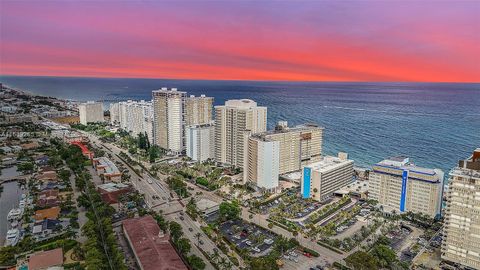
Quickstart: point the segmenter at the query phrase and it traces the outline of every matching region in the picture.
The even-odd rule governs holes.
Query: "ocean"
[[[174,87],[194,95],[206,94],[215,98],[215,105],[223,104],[225,100],[246,98],[255,100],[259,105],[268,107],[268,128],[272,129],[277,121],[286,120],[291,125],[313,122],[325,127],[323,153],[333,155],[340,151],[349,153],[350,158],[354,159],[356,166],[368,167],[390,156],[399,155],[408,155],[415,164],[422,166],[439,168],[447,172],[457,164],[458,160],[468,157],[476,147],[480,147],[480,84],[448,83],[381,83],[329,82],[220,81],[198,80],[134,79],[125,79],[5,76],[0,76],[0,83],[37,94],[75,100],[101,100],[108,104],[113,101],[151,99],[151,91],[163,87]]]

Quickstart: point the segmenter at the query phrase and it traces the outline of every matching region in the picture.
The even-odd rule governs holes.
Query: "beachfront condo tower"
[[[460,161],[458,165],[450,173],[450,178],[447,195],[447,204],[445,213],[442,249],[442,259],[463,265],[473,269],[480,269],[480,148],[477,148],[471,157]]]
[[[247,99],[231,100],[226,101],[225,105],[215,106],[215,157],[216,161],[227,165],[231,165],[236,167],[243,168],[247,149],[248,136],[251,134],[266,131],[267,117],[267,107],[258,106],[255,101]]]
[[[154,143],[160,147],[174,154],[182,154],[185,149],[185,104],[186,92],[179,91],[175,88],[170,89],[164,88],[152,92],[152,96],[154,117],[154,125],[153,129]]]
[[[275,179],[274,183],[278,186],[278,179],[279,175],[291,172],[300,171],[303,166],[320,161],[322,150],[322,142],[323,128],[315,124],[305,124],[290,128],[289,129],[287,121],[279,121],[274,130],[253,134],[249,138],[248,149],[247,153],[248,157],[245,162],[244,175],[244,182],[249,182],[256,183],[258,187],[266,188],[258,183],[270,182],[259,179],[259,175],[258,170],[264,167],[273,168],[278,168],[278,170],[272,171],[276,174],[268,179]],[[272,156],[279,159],[271,160],[263,160],[261,155],[258,154],[261,149],[271,149],[266,145],[273,145],[273,141],[278,143],[278,154]],[[270,184],[270,189],[277,186]],[[266,147],[257,147],[264,145]],[[272,150],[277,148],[273,147]]]

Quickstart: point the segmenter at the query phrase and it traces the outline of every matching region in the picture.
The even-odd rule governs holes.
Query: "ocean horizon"
[[[126,100],[151,100],[151,91],[163,87],[176,88],[194,95],[206,94],[215,98],[214,105],[223,104],[226,100],[247,98],[256,101],[259,106],[268,106],[268,129],[272,129],[277,121],[286,120],[290,126],[310,122],[319,124],[325,128],[323,147],[323,154],[335,155],[340,151],[348,153],[357,166],[370,168],[373,164],[391,156],[400,155],[409,156],[417,165],[442,169],[446,173],[455,166],[458,160],[467,157],[476,148],[480,147],[480,83],[418,83],[396,82],[317,82],[197,80],[122,78],[49,77],[37,76],[0,76],[0,82],[7,86],[40,95],[83,101],[92,100],[103,101],[107,106],[111,102]]]

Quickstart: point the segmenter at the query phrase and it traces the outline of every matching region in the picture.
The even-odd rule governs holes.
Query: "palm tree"
[[[217,262],[219,257],[220,257],[220,256],[217,249],[214,249],[214,251],[211,255],[211,257],[212,261]]]
[[[199,247],[200,243],[199,245],[201,235],[202,234],[198,232],[194,235],[197,240],[197,244]]]

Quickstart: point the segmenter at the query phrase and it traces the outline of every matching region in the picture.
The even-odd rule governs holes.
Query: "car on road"
[[[201,239],[199,242],[200,245],[203,245],[204,243]]]
[[[183,222],[184,218],[183,216],[182,216],[180,216],[180,220],[182,220]]]
[[[191,233],[193,230],[191,227],[187,229],[190,231]]]

